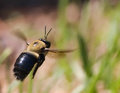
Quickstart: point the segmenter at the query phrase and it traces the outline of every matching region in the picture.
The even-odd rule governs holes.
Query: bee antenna
[[[46,33],[46,25],[45,28],[45,32],[44,37],[46,41],[47,39],[47,37],[50,32],[51,32],[52,28],[49,30],[47,34]]]
[[[52,29],[52,27],[46,35],[46,38],[51,31]]]

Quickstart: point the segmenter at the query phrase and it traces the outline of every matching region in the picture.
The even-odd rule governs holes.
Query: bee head
[[[51,43],[48,41],[47,42],[47,37],[50,32],[52,29],[50,29],[46,34],[46,25],[45,28],[45,32],[44,39],[40,39],[36,40],[29,44],[28,45],[27,50],[30,51],[38,52],[38,53],[42,51],[43,50],[45,49],[43,48],[50,48]]]
[[[48,41],[47,42],[47,37],[50,32],[52,29],[52,27],[46,34],[46,25],[45,28],[44,39],[38,39],[41,41],[45,43],[46,47],[46,48],[50,48],[51,43]]]
[[[50,42],[44,39],[40,39],[40,41],[44,42],[46,46],[46,48],[50,48],[51,44]]]

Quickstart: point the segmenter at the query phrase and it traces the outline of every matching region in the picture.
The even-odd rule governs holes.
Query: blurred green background
[[[28,1],[16,1],[2,0],[0,3],[1,7],[0,8],[0,93],[119,93],[120,91],[120,46],[120,37],[119,39],[120,31],[120,0],[52,0],[50,3],[50,0],[45,0],[44,2],[41,0],[38,3],[38,0],[34,1],[32,0]],[[20,39],[13,34],[14,31],[19,31],[26,35],[28,42],[44,37],[44,29],[47,25],[47,32],[51,28],[53,29],[49,35],[48,39],[52,44],[52,48],[59,49],[77,49],[73,52],[69,53],[61,55],[62,54],[48,54],[44,63],[38,70],[34,80],[31,79],[31,74],[22,82],[16,81],[13,75],[13,67],[16,59],[22,52],[26,47],[25,43]]]

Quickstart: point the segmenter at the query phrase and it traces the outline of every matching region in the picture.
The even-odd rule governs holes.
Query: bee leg
[[[40,54],[38,60],[37,64],[33,72],[33,77],[32,77],[33,79],[39,67],[41,66],[45,59],[45,56],[42,54]]]

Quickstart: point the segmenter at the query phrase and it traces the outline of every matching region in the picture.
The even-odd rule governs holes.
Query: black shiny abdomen
[[[30,72],[37,61],[37,58],[33,55],[29,53],[25,52],[27,53],[21,53],[19,57],[17,59],[15,64],[14,65],[14,69],[13,69],[15,77],[16,77],[16,79],[23,81],[27,76]]]

